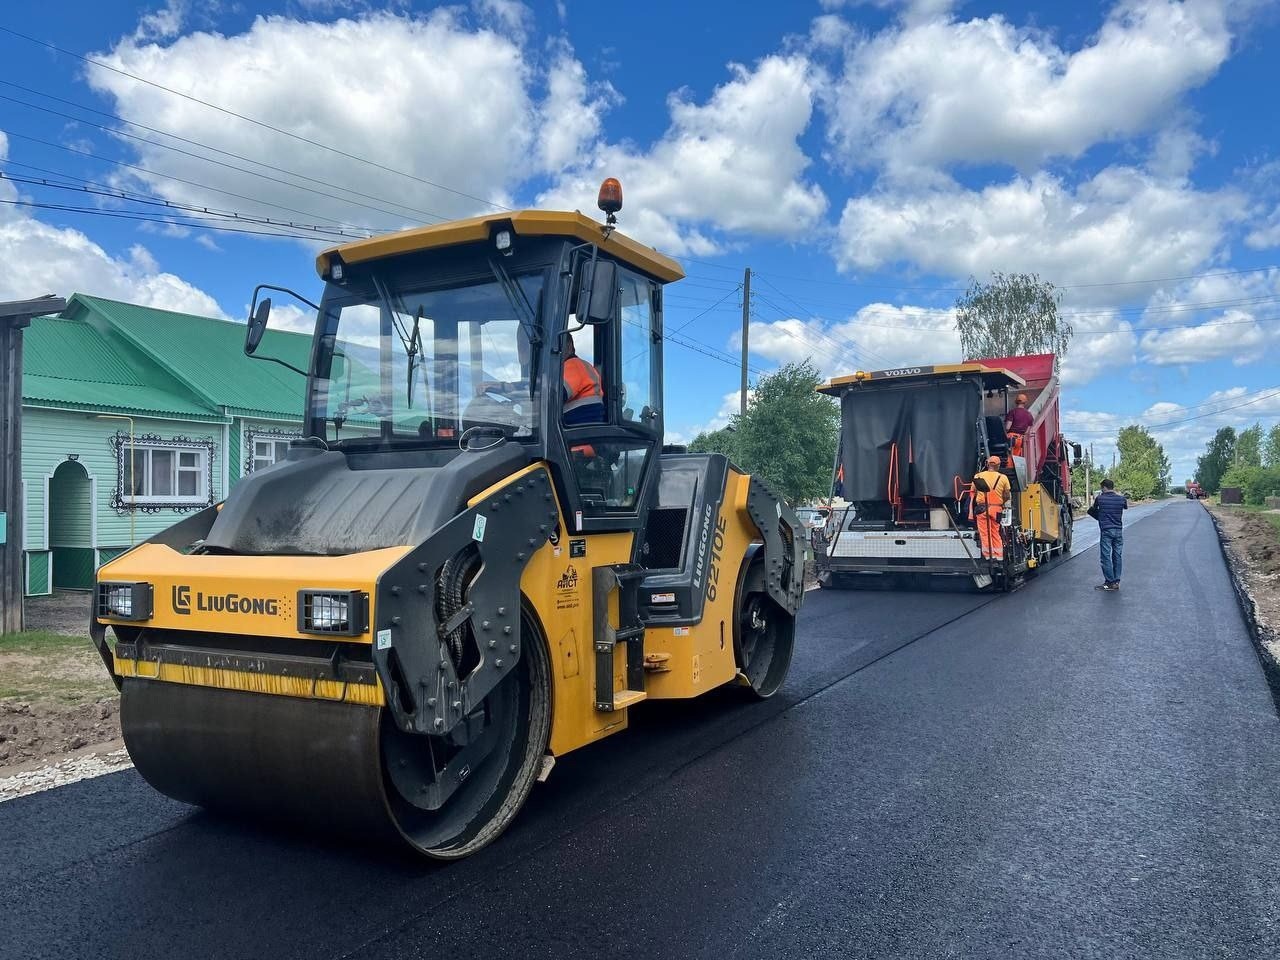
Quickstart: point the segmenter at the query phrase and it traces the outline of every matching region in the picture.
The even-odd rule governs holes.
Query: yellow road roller
[[[123,736],[138,772],[159,791],[190,804],[404,843],[432,859],[451,860],[475,852],[500,834],[559,756],[627,728],[631,710],[647,699],[688,699],[731,684],[748,696],[770,697],[788,674],[802,593],[803,548],[793,512],[774,492],[718,455],[692,455],[663,445],[663,289],[684,275],[677,262],[624,236],[615,225],[622,189],[608,180],[600,193],[604,224],[576,212],[517,211],[445,223],[352,242],[320,252],[316,266],[324,284],[305,370],[305,426],[283,461],[240,480],[225,501],[186,518],[97,570],[91,636],[121,692]],[[272,303],[263,285],[255,292],[246,331],[247,355],[294,365],[261,346]]]

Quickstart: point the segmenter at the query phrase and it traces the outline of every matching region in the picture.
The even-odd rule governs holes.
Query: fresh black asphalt
[[[794,671],[780,695],[764,704],[746,704],[726,691],[696,704],[646,704],[627,733],[563,759],[501,841],[463,863],[440,868],[336,838],[291,836],[220,820],[156,795],[132,770],[0,804],[0,957],[435,958],[604,956],[703,957],[1276,957],[1280,940],[1280,723],[1239,612],[1209,518],[1199,504],[1178,502],[1134,522],[1126,533],[1126,578],[1119,594],[1098,593],[1097,547],[1087,548],[1008,597],[959,593],[813,592],[806,597]]]

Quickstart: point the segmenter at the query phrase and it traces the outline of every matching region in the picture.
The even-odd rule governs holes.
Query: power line
[[[720,361],[737,369],[740,365],[738,360],[713,347],[706,343],[686,336],[679,336],[675,331],[669,332],[664,330],[662,336],[663,340]],[[623,322],[634,327],[647,331],[648,327],[635,320],[623,318]],[[764,372],[754,368],[748,368],[759,375]]]
[[[131,196],[126,192],[94,187],[91,181],[84,181],[80,184],[55,182],[27,177],[18,177],[0,172],[0,178],[49,188],[73,190],[139,203],[156,205],[179,212],[166,216],[35,201],[13,200],[0,201],[8,205],[95,217],[173,225],[217,232],[300,239],[317,239],[317,234],[321,232],[351,239],[361,238],[338,230],[311,224],[283,223],[232,211],[220,211],[180,204],[160,198],[144,198]],[[664,334],[671,342],[738,368],[739,362],[703,342],[690,338]],[[259,230],[230,226],[213,220],[221,219],[227,218],[275,229]],[[45,171],[72,180],[71,176],[52,171]],[[764,373],[759,368],[749,367],[758,375]],[[730,290],[720,302],[737,291]],[[288,232],[307,229],[309,233]],[[697,316],[705,315],[714,305]],[[30,169],[28,164],[15,164]]]
[[[338,199],[332,193],[295,183],[153,140],[57,111],[1,94],[0,99],[15,103],[112,134],[146,144],[203,162],[294,189],[331,199]],[[320,184],[332,190],[378,199],[334,184],[238,155],[200,142],[194,141],[138,124],[132,124],[151,131],[250,163]],[[403,220],[405,215],[383,207],[343,198],[342,202],[347,203]],[[383,203],[389,203],[437,221],[446,220],[443,216],[393,201],[379,200]]]
[[[6,80],[0,79],[0,84],[8,86],[114,120],[124,124],[225,156],[304,180],[354,196],[400,207],[408,211],[439,221],[449,218],[395,201],[362,192],[239,154],[110,113]],[[37,110],[93,127],[114,135],[120,135],[162,148],[176,150],[168,145],[144,138],[134,136],[118,129],[95,123],[45,107],[0,94],[0,98]],[[204,157],[196,157],[209,162],[217,162]],[[246,171],[255,176],[264,176],[252,171]]]
[[[1260,267],[1213,271],[1174,276],[1069,284],[1055,284],[1055,288],[1064,290],[1100,288],[1159,283],[1179,282],[1226,276],[1234,276],[1268,272],[1277,269],[1279,265],[1265,265]],[[905,285],[890,283],[878,283],[841,280],[830,280],[769,272],[769,276],[784,280],[863,289],[885,289],[953,293],[963,293],[968,288],[942,285]]]
[[[80,214],[188,227],[209,231],[301,239],[316,239],[314,235],[297,234],[280,231],[261,231],[210,223],[201,218],[155,217],[121,211],[107,211],[96,208],[89,208],[16,200],[0,200],[2,204]],[[663,339],[738,369],[739,361],[719,351],[704,342],[664,332]],[[754,373],[762,376],[765,372],[756,367],[748,367]]]
[[[222,106],[22,32],[0,24],[0,30],[14,37],[81,61],[281,135],[340,156],[488,206],[501,211],[511,211],[505,205],[378,162],[296,133],[259,119]],[[59,97],[6,81],[0,81],[18,89],[87,111],[110,117],[124,123],[247,162],[359,196],[371,196],[226,151]],[[1256,268],[1213,271],[1176,276],[1055,285],[1060,289],[1087,289],[1161,283],[1266,272],[1276,269],[1275,264]],[[963,292],[963,287],[933,285],[910,285],[818,279],[773,273],[773,277],[803,282],[866,288],[943,292]],[[96,124],[37,105],[6,97],[10,101],[167,149],[186,154],[177,148]],[[687,262],[735,272],[742,268],[693,258],[682,258]],[[437,220],[448,219],[439,214],[420,210],[398,202],[374,198]],[[209,158],[187,154],[203,161],[227,166],[253,176],[275,179],[253,171],[245,171]],[[297,184],[275,181],[297,189],[307,189]],[[402,216],[380,208],[368,207],[393,216]]]
[[[278,127],[264,121],[237,112],[129,72],[93,58],[67,50],[47,41],[27,35],[0,24],[0,31],[21,39],[120,75],[268,130],[346,158],[495,208],[505,212],[511,209],[500,204],[391,167]]]
[[[669,302],[679,302],[692,306],[713,305],[722,301],[705,297],[697,297],[689,296],[680,292],[666,294],[665,299]],[[738,292],[737,290],[723,291],[723,297]],[[679,286],[675,288],[678,291],[682,289],[683,283],[681,282]]]
[[[1220,415],[1227,412],[1255,404],[1274,397],[1280,397],[1280,388],[1256,396],[1248,400],[1194,416],[1153,424],[1136,424],[1150,430],[1159,429],[1182,424]],[[1077,430],[1071,431],[1072,435],[1109,435],[1118,432],[1118,428],[1110,429]]]
[[[1262,272],[1268,272],[1276,268],[1275,264],[1262,267],[1206,272],[1181,276],[1154,278],[1060,285],[1062,289],[1081,289],[1152,283],[1180,282],[1184,281],[1217,277],[1243,275]]]
[[[720,361],[732,367],[736,370],[740,368],[740,360],[723,354],[701,341],[691,341],[686,338],[676,334],[664,334],[664,338],[671,342]],[[748,370],[758,376],[765,376],[765,371],[749,365]]]
[[[1234,397],[1203,401],[1197,404],[1183,405],[1177,405],[1182,412],[1210,407],[1215,407],[1219,404],[1260,397],[1275,388],[1268,387],[1252,393],[1247,392]],[[1143,414],[1135,413],[1133,414],[1112,414],[1121,419],[1140,420]]]
[[[206,217],[196,215],[157,217],[123,211],[115,211],[18,200],[2,200],[5,204],[23,207],[188,227],[209,231],[301,239],[316,239],[315,233],[305,234],[284,232],[287,228],[321,230],[326,228],[265,220],[260,223],[278,228],[267,231],[254,230],[210,222]],[[736,368],[740,362],[704,342],[677,335],[681,330],[738,291],[732,289],[714,305],[670,332],[664,333],[665,340]],[[1262,394],[1244,402],[1216,409],[1198,416],[1149,425],[1152,429],[1170,426],[1205,418],[1253,404],[1280,394],[1279,390]],[[1073,430],[1076,435],[1105,435],[1115,432],[1110,429]],[[241,220],[241,215],[207,210],[200,210],[212,216],[230,216]],[[818,335],[841,351],[849,349],[824,334]],[[763,369],[749,365],[748,369],[757,376],[764,375]],[[25,178],[14,178],[0,173],[0,177],[25,183]],[[768,298],[760,297],[762,301],[782,313]],[[1193,409],[1213,404],[1208,402],[1183,409]],[[791,331],[783,328],[784,334],[801,339]],[[168,207],[176,206],[168,201],[158,201]],[[123,197],[134,202],[144,202],[137,198]]]
[[[1139,326],[1136,319],[1121,319],[1117,325],[1087,330],[1085,334],[1095,334],[1127,331],[1139,335],[1150,332],[1171,331],[1267,322],[1272,322],[1280,317],[1255,317],[1251,316],[1238,319],[1161,325]],[[849,323],[906,333],[927,333],[954,334],[956,327],[921,326],[899,323],[878,323],[856,314],[839,323]],[[1280,295],[1269,295],[1250,299],[1191,305],[1176,309],[1160,310],[1153,308],[1150,312],[1191,312],[1228,307],[1256,306],[1280,301]],[[804,310],[797,302],[797,307],[811,318],[820,319],[816,312]],[[884,314],[873,313],[868,316],[889,316]],[[1059,316],[1069,317],[1074,315],[1064,314]],[[779,310],[784,316],[787,312]]]
[[[142,166],[101,156],[90,151],[69,147],[39,138],[6,130],[5,132],[8,137],[36,143],[72,154],[83,156],[116,166],[141,171],[149,175],[184,184],[245,201],[295,213],[315,219],[329,219],[336,223],[342,223],[333,218],[281,204],[253,197],[183,178],[161,173]],[[5,159],[5,163],[17,163]],[[20,166],[28,166],[24,164],[16,164]]]
[[[741,287],[741,282],[722,281],[700,276],[688,275],[680,281],[681,286],[692,286],[720,292],[727,288],[734,289]]]
[[[512,208],[496,202],[378,162],[282,128],[262,120],[219,105],[88,56],[68,50],[53,43],[21,32],[0,24],[0,31],[14,37],[108,71],[262,128],[342,157],[505,212]],[[1263,267],[1205,272],[1176,276],[1055,285],[1060,289],[1085,289],[1186,281],[1213,277],[1243,275],[1270,271],[1277,268],[1274,264]],[[804,282],[867,288],[945,292],[963,292],[963,287],[864,283],[852,281],[828,280],[773,273],[773,277]],[[683,258],[686,262],[697,263],[716,269],[739,271],[740,267],[691,258]],[[10,85],[66,103],[71,102],[12,84]],[[121,118],[117,119],[143,129],[153,129]],[[265,167],[272,167],[259,161],[247,160]],[[179,136],[161,132],[166,136],[181,140]],[[81,109],[103,113],[82,105]],[[202,143],[206,149],[218,150]],[[161,147],[166,145],[145,141]],[[28,104],[36,109],[48,109]],[[217,162],[202,157],[208,162]],[[297,184],[289,184],[300,189]]]
[[[1267,294],[1244,298],[1239,298],[1193,303],[1172,304],[1163,307],[1149,306],[1120,307],[1095,310],[1077,310],[1060,312],[1058,316],[1063,319],[1105,317],[1117,314],[1133,314],[1137,315],[1193,312],[1211,308],[1253,305],[1280,300],[1280,295]],[[876,311],[863,315],[867,305],[858,306],[845,302],[815,299],[801,294],[789,296],[763,276],[763,280],[781,295],[785,296],[800,309],[813,315],[814,311],[805,309],[797,300],[811,305],[830,306],[849,313],[860,323],[894,329],[901,329],[899,325],[877,324],[863,317],[891,316]],[[913,327],[913,329],[948,332],[954,329],[949,327]]]
[[[864,365],[867,358],[861,354],[856,344],[841,344],[825,332],[813,330],[806,327],[805,332],[814,340],[823,341],[835,349],[837,359],[852,358],[856,366]],[[787,316],[787,312],[783,310],[762,294],[757,293],[756,297],[762,303],[768,306],[778,314],[779,319],[772,322],[771,329],[807,346],[817,346],[816,342],[812,344],[801,335],[783,325],[790,318],[804,324],[805,321]],[[754,319],[762,323],[766,322],[756,315]]]
[[[838,341],[831,335],[823,331],[816,331],[806,327],[806,332],[812,337],[825,342],[836,350],[837,359],[852,358],[855,366],[861,366],[869,363],[872,359],[871,354],[852,341],[846,344]],[[761,294],[757,294],[758,299],[777,312],[783,319],[800,319],[787,317],[787,313],[766,297]],[[784,326],[780,326],[775,323],[773,329],[777,330],[799,342],[807,342],[800,335]]]
[[[96,208],[18,200],[0,199],[0,204],[35,209],[47,210],[84,215],[188,227],[226,233],[235,233],[271,237],[280,237],[305,240],[314,240],[318,238],[313,234],[289,233],[282,230],[254,230],[213,223],[195,217],[187,219],[172,217],[160,217],[122,211],[109,211]]]
[[[787,300],[793,304],[799,309],[803,310],[798,303],[795,302],[786,292],[781,290],[768,279],[767,276],[760,277],[764,283]],[[873,351],[864,347],[860,348],[864,355],[875,362],[888,364],[887,359]],[[826,337],[829,341],[835,343],[834,339],[830,337]],[[765,300],[776,309],[779,309],[769,301]],[[782,313],[785,315],[785,311],[778,311]],[[824,330],[823,335],[826,336]]]
[[[104,210],[96,207],[80,207],[71,205],[19,200],[0,200],[3,204],[7,205],[82,215],[186,227],[216,232],[299,239],[317,239],[316,234],[287,233],[287,226],[282,224],[277,229],[267,230],[256,230],[213,222],[204,216],[188,215],[152,216],[137,212]],[[739,365],[738,359],[730,357],[708,344],[686,336],[678,336],[678,330],[663,335],[665,340],[724,363],[737,369]],[[765,372],[756,367],[748,367],[754,373],[762,376]],[[4,179],[14,179],[1,174]]]
[[[0,179],[15,183],[78,192],[173,210],[181,214],[194,214],[200,216],[209,216],[266,226],[302,230],[337,238],[364,239],[368,234],[352,234],[335,227],[276,220],[269,218],[178,203],[161,198],[138,196],[133,196],[124,191],[96,187],[90,184],[55,183],[46,179],[16,176],[0,171]]]
[[[133,202],[160,204],[188,212],[290,229],[308,231],[309,236],[273,231],[230,230],[226,231],[261,236],[284,236],[294,238],[313,238],[321,232],[349,239],[359,239],[368,234],[353,235],[340,227],[331,228],[309,223],[284,222],[235,211],[226,211],[188,205],[153,197],[142,199],[128,195],[125,191],[91,189],[87,186],[73,187],[32,179],[15,178],[9,175],[10,180],[61,189],[76,189]],[[250,202],[324,219],[323,215],[224,190],[205,184],[156,172],[133,164],[102,157],[89,151],[76,149],[10,131],[9,136],[34,142],[122,167],[141,170],[149,174]],[[1134,334],[1141,334],[1280,321],[1280,315],[1205,322],[1201,324],[1179,324],[1130,328]],[[870,358],[884,363],[888,361],[866,348],[842,344],[824,331],[808,331],[844,353],[851,353],[855,360]],[[955,328],[937,327],[920,327],[898,324],[880,324],[858,317],[852,322],[905,332],[924,332],[951,333]],[[713,310],[740,288],[740,283],[716,301],[683,297],[684,302],[712,305],[676,329],[681,329]],[[33,208],[97,216],[99,211],[62,205],[34,204],[20,204]],[[78,180],[89,186],[92,182],[66,174],[11,160],[4,160],[6,164]],[[1217,301],[1212,306],[1267,302],[1280,299],[1272,296],[1234,301]],[[762,276],[762,280],[776,292],[805,312],[796,299]],[[768,299],[763,298],[782,318],[788,313]],[[1207,302],[1199,305],[1185,305],[1182,309],[1203,309],[1212,305]],[[147,220],[159,223],[162,219],[131,216],[123,219]],[[372,228],[356,227],[371,232]],[[786,335],[795,336],[789,330]]]
[[[735,288],[730,290],[723,296],[708,307],[688,320],[681,324],[671,332],[678,333],[702,317],[711,312],[731,296],[742,289],[741,284]]]

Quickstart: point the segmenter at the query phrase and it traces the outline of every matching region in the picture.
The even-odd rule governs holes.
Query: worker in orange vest
[[[1000,528],[1000,518],[1011,491],[1007,477],[1000,472],[1000,457],[990,456],[987,461],[987,469],[976,474],[970,489],[970,519],[976,519],[982,557],[997,560],[1003,560],[1004,546]]]
[[[600,375],[594,366],[576,355],[576,347],[570,334],[565,339],[563,370],[562,374],[564,393],[563,422],[567,425],[602,423],[605,419],[604,398]]]

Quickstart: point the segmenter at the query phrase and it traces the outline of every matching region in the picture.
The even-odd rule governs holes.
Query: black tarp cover
[[[853,388],[842,396],[841,456],[843,469],[843,498],[852,501],[888,501],[889,466],[894,443],[898,451],[899,491],[902,497],[954,497],[954,477],[959,476],[967,483],[973,472],[977,448],[977,420],[981,412],[981,390],[975,382],[949,380],[932,383]]]

